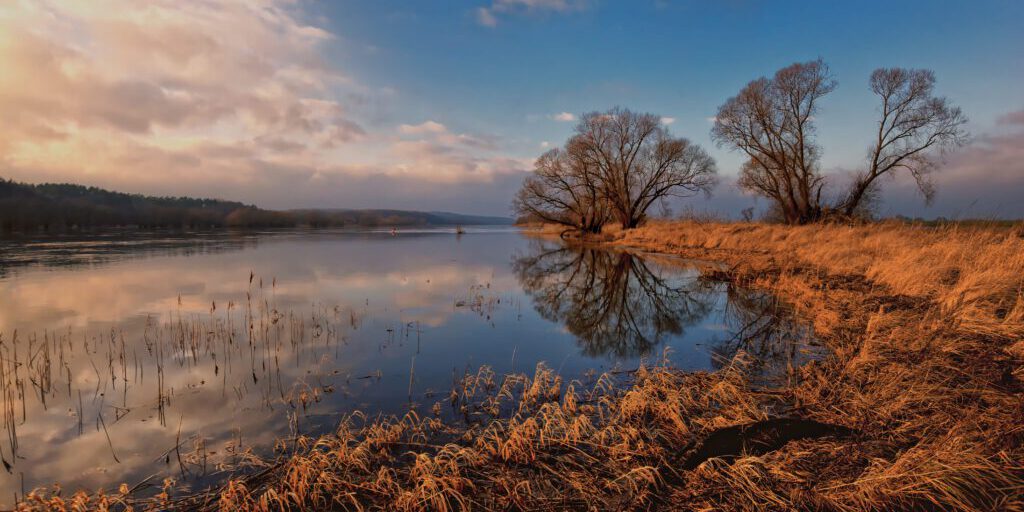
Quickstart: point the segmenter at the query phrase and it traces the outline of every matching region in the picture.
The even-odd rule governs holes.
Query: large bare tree
[[[701,192],[709,193],[716,183],[716,168],[714,160],[700,147],[684,138],[674,138],[656,114],[638,113],[618,107],[605,112],[593,112],[583,115],[576,129],[576,134],[566,143],[566,150],[585,167],[599,175],[602,195],[623,228],[634,228],[646,220],[648,211],[655,203],[671,197],[685,197]]]
[[[536,162],[533,174],[526,179],[513,202],[513,207],[519,214],[564,226],[587,233],[598,233],[610,217],[610,211],[602,197],[600,177],[571,153],[561,149],[553,149],[543,154]]]
[[[769,199],[787,223],[805,223],[818,219],[822,213],[822,191],[825,182],[819,168],[820,150],[814,139],[815,133],[814,120],[819,100],[837,86],[826,64],[820,60],[794,64],[780,70],[771,78],[764,77],[751,82],[719,108],[712,131],[712,138],[719,144],[741,152],[749,158],[741,168],[739,186]]]
[[[857,175],[848,193],[839,206],[846,215],[853,216],[863,207],[865,200],[871,198],[879,177],[897,171],[907,171],[915,180],[926,201],[932,200],[935,190],[929,174],[937,164],[937,157],[949,148],[961,145],[966,141],[967,135],[963,125],[968,121],[959,108],[950,104],[946,98],[934,96],[935,74],[929,69],[881,68],[874,71],[870,79],[871,91],[881,99],[880,114],[876,138],[869,150],[868,167]]]
[[[963,127],[967,121],[962,112],[945,98],[934,96],[935,75],[932,71],[895,68],[875,69],[870,78],[871,89],[881,100],[880,115],[875,140],[870,148],[866,169],[856,175],[849,189],[838,199],[822,198],[827,180],[819,168],[820,150],[814,139],[819,100],[837,87],[826,64],[819,60],[794,64],[780,70],[771,78],[764,77],[751,82],[719,108],[711,136],[718,144],[741,152],[749,158],[740,169],[740,187],[769,199],[781,218],[791,224],[811,222],[828,215],[860,216],[878,196],[878,178],[903,169],[913,176],[927,201],[935,194],[930,175],[944,151],[964,143],[967,137]]]

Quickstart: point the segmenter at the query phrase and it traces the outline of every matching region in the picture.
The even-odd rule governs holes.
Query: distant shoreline
[[[462,214],[449,212],[384,209],[309,209],[269,210],[239,202],[205,198],[148,196],[118,192],[72,184],[28,184],[0,179],[0,233],[20,233],[77,232],[96,229],[170,229],[185,230],[247,228],[259,229],[276,228],[408,227],[429,226],[512,225],[515,220],[506,217]]]
[[[190,228],[122,226],[105,226],[66,230],[0,232],[0,241],[117,237],[176,236],[243,235],[304,233],[343,234],[368,234],[379,233],[388,234],[394,228],[397,234],[422,234],[432,232],[458,234],[457,230],[460,226],[479,229],[497,228],[529,231],[529,227],[511,224],[475,224],[471,225],[453,224],[395,225],[356,225],[317,227],[305,225],[279,227],[241,226],[208,227]]]

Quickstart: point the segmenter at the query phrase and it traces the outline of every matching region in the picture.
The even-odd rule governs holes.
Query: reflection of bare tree
[[[611,355],[617,357],[633,357],[650,353],[666,334],[680,335],[687,326],[695,324],[710,312],[712,305],[707,286],[698,280],[665,279],[652,270],[642,259],[629,253],[604,251],[589,248],[537,243],[529,255],[515,259],[513,266],[524,289],[534,299],[535,307],[543,317],[563,324],[578,339],[587,355]]]
[[[711,341],[713,357],[712,366],[719,368],[730,361],[741,350],[751,355],[770,373],[798,362],[797,348],[802,344],[809,341],[811,335],[807,328],[793,321],[789,312],[781,306],[776,298],[768,294],[742,289],[727,283],[725,290],[727,299],[722,321],[730,334],[728,338]]]

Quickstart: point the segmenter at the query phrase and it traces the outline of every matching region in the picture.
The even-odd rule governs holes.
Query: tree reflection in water
[[[640,258],[627,252],[617,252],[539,242],[532,246],[531,254],[514,259],[513,267],[524,289],[533,299],[536,310],[546,319],[563,324],[579,341],[585,355],[630,358],[648,354],[668,336],[680,336],[687,327],[696,324],[711,312],[713,303],[712,286],[698,279],[675,278],[666,279]]]
[[[742,350],[754,357],[764,367],[765,373],[772,373],[798,363],[798,346],[810,339],[807,330],[788,320],[789,316],[772,296],[739,288],[731,284],[702,278],[698,274],[681,271],[663,272],[659,265],[650,264],[634,254],[536,240],[527,255],[514,258],[513,268],[524,290],[532,297],[535,308],[544,318],[561,324],[576,337],[585,355],[593,357],[633,358],[651,354],[666,338],[682,337],[687,329],[700,323],[715,322],[724,326],[724,335],[696,341],[710,347],[713,368],[721,367]],[[708,318],[714,314],[722,318]]]
[[[770,294],[742,289],[730,283],[725,286],[726,303],[722,317],[728,337],[709,340],[712,354],[712,367],[718,369],[733,359],[741,350],[754,357],[756,362],[761,368],[761,375],[765,377],[781,377],[810,358],[821,356],[821,347],[817,347],[810,327],[795,321],[791,310]]]

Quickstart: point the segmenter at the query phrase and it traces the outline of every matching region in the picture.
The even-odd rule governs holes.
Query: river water
[[[742,350],[761,358],[767,376],[816,356],[808,330],[779,320],[780,306],[766,296],[702,278],[697,265],[671,258],[571,246],[532,237],[510,227],[475,227],[458,236],[453,229],[324,231],[114,234],[0,241],[0,451],[6,471],[0,471],[0,503],[8,504],[27,489],[60,482],[64,490],[105,488],[174,476],[185,484],[208,485],[218,465],[246,449],[266,454],[278,438],[332,431],[341,416],[356,410],[371,414],[435,413],[458,378],[487,365],[497,373],[531,372],[539,363],[555,369],[565,378],[588,382],[601,372],[635,369],[641,362],[670,364],[685,370],[713,370]]]

